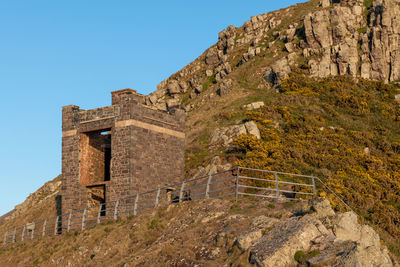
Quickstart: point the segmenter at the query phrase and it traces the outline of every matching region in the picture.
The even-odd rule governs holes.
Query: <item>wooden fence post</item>
[[[209,198],[210,184],[212,179],[212,175],[210,174],[208,177],[207,183],[206,187],[205,198]]]
[[[42,235],[43,238],[45,235],[46,228],[47,220],[46,218],[43,224]]]
[[[3,243],[4,247],[7,243],[7,240],[8,232],[7,230],[4,235],[4,239]]]
[[[34,235],[36,224],[35,223],[30,224],[33,225],[32,231],[31,234],[31,241],[34,237]]]
[[[313,199],[315,199],[316,189],[315,181],[315,177],[313,175],[312,179],[313,191]]]
[[[85,208],[83,212],[82,219],[81,230],[84,230],[85,228],[85,222],[87,210],[87,208]]]
[[[159,204],[159,202],[160,190],[162,189],[158,188],[155,201],[155,206],[156,208]]]
[[[21,241],[24,241],[25,233],[26,229],[26,225],[24,225],[21,237]]]
[[[100,224],[101,220],[101,214],[104,203],[101,203],[98,211],[97,220],[97,224]]]
[[[183,194],[185,183],[186,182],[182,182],[182,183],[180,191],[179,202],[182,202]]]
[[[277,172],[276,171],[274,172],[275,176],[276,190],[276,200],[279,200],[280,195],[279,184]]]
[[[71,231],[70,230],[71,220],[72,216],[72,212],[71,210],[68,217],[67,226],[67,232]]]
[[[118,216],[118,208],[120,199],[119,198],[116,202],[114,210],[114,220],[117,220]]]
[[[57,235],[58,231],[58,229],[59,217],[61,216],[57,216],[56,219],[54,230],[54,235]]]
[[[137,214],[137,208],[138,204],[139,194],[137,194],[136,197],[134,205],[134,214],[132,215],[136,216]]]
[[[235,185],[235,199],[236,203],[238,201],[239,189],[239,167],[238,165],[237,170]]]
[[[16,240],[16,228],[14,230],[13,237],[13,241],[15,244]]]

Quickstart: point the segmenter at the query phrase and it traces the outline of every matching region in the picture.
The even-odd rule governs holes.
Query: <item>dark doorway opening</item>
[[[106,186],[104,185],[98,185],[96,186],[88,186],[87,189],[87,208],[88,206],[90,212],[88,217],[95,217],[97,216],[100,209],[101,207],[100,216],[106,216]]]
[[[82,133],[80,143],[80,181],[81,185],[89,186],[99,184],[105,181],[109,181],[111,178],[111,170],[110,172],[111,160],[112,147],[111,140],[111,129],[106,129],[102,130]]]

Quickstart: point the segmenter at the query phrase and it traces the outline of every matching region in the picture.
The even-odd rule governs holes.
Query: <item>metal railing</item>
[[[246,196],[290,200],[307,200],[314,198],[317,189],[316,182],[320,183],[330,190],[318,177],[265,170],[239,167],[200,177],[126,197],[71,212],[11,229],[5,232],[3,244],[35,239],[44,236],[57,235],[74,231],[81,231],[106,221],[115,220],[124,215],[137,215],[147,209],[152,209],[162,205],[167,205],[184,201],[206,198],[222,198],[233,196],[238,200],[239,196]],[[351,208],[338,197],[347,207]]]

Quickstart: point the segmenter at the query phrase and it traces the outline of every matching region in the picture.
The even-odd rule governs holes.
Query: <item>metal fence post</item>
[[[210,184],[212,179],[212,175],[210,174],[208,177],[207,183],[206,187],[205,198],[209,198]]]
[[[31,234],[31,241],[34,237],[34,235],[36,224],[35,223],[30,224],[33,225],[32,231]]]
[[[114,220],[117,220],[118,216],[118,208],[120,199],[119,198],[116,202],[114,210]]]
[[[55,223],[54,231],[54,235],[57,235],[58,231],[58,225],[59,221],[60,217],[59,219],[60,215],[59,217],[58,215]]]
[[[4,235],[4,239],[3,243],[4,247],[7,243],[7,240],[8,232],[7,230]]]
[[[315,181],[315,177],[313,175],[312,179],[313,193],[313,199],[315,199],[316,189]]]
[[[46,224],[47,224],[47,220],[46,218],[43,224],[42,235],[43,238],[45,236]]]
[[[160,190],[162,189],[158,188],[155,202],[155,206],[156,208],[159,204],[159,202]]]
[[[183,194],[185,183],[186,182],[182,182],[182,183],[180,191],[179,202],[182,202]]]
[[[72,210],[69,214],[67,224],[67,232],[71,231],[70,230],[71,220],[72,214]]]
[[[101,203],[98,211],[97,220],[97,224],[100,224],[101,220],[101,213],[104,203]]]
[[[15,244],[16,240],[16,228],[14,230],[13,237],[13,241]]]
[[[26,225],[24,225],[21,237],[21,241],[24,241],[25,233],[26,229]]]
[[[237,170],[235,185],[235,200],[236,202],[238,201],[239,189],[238,191],[239,187],[239,167],[238,165]]]
[[[137,208],[139,196],[139,194],[137,194],[136,197],[134,205],[134,216],[138,215],[137,214]]]
[[[274,172],[275,177],[276,189],[276,199],[279,200],[280,193],[279,188],[279,184],[277,172]]]
[[[82,222],[81,229],[84,230],[85,228],[85,222],[87,210],[87,208],[85,208],[82,216]]]

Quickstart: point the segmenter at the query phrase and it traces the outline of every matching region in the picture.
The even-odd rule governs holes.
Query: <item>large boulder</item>
[[[243,106],[243,109],[247,110],[251,110],[258,109],[264,106],[265,105],[263,101],[257,101],[259,102],[254,102]]]
[[[261,137],[260,132],[258,128],[256,123],[254,121],[250,121],[245,123],[245,127],[247,131],[247,133],[254,136],[258,139],[262,138]]]
[[[347,240],[356,241],[360,240],[361,236],[360,226],[358,223],[357,219],[357,215],[353,212],[347,212],[342,214],[338,214],[335,220],[333,228],[333,231],[337,239],[342,240]]]
[[[264,75],[264,80],[274,85],[279,85],[283,79],[287,78],[291,70],[289,63],[286,57],[276,61],[267,71]]]
[[[236,244],[240,249],[244,251],[248,249],[254,242],[262,237],[262,230],[255,230],[257,231],[250,232],[243,235],[239,236],[236,242]]]
[[[360,246],[354,246],[351,250],[345,251],[346,253],[342,254],[342,256],[337,259],[332,266],[344,266],[367,267],[373,267],[377,266],[384,267],[389,267],[394,266],[388,254],[386,249],[380,249],[379,247],[373,246],[368,247],[364,248]]]
[[[181,92],[181,89],[178,81],[176,80],[172,80],[168,82],[167,89],[169,93],[170,94],[172,95],[177,94]]]
[[[260,239],[250,250],[250,262],[259,266],[295,266],[296,262],[294,258],[295,253],[300,250],[304,251],[309,249],[311,245],[311,241],[322,234],[316,225],[321,224],[314,217],[307,215],[301,218],[293,217],[275,225],[271,231]]]
[[[258,129],[257,125],[254,121],[250,121],[243,124],[230,126],[221,128],[218,128],[212,133],[210,142],[212,146],[215,146],[221,144],[226,147],[227,146],[231,144],[235,138],[241,135],[245,134],[249,134],[254,136],[259,139],[260,138],[261,138],[259,129]]]
[[[207,65],[214,65],[218,63],[219,62],[218,51],[216,47],[211,47],[207,52],[205,57],[205,61]]]
[[[220,96],[224,96],[228,94],[228,93],[232,91],[233,85],[233,81],[230,79],[223,79],[220,83],[217,92]]]
[[[335,213],[332,208],[328,199],[321,198],[314,201],[312,206],[311,209],[311,210],[315,212],[313,215],[317,218],[320,219],[322,219],[326,217],[335,216]]]

